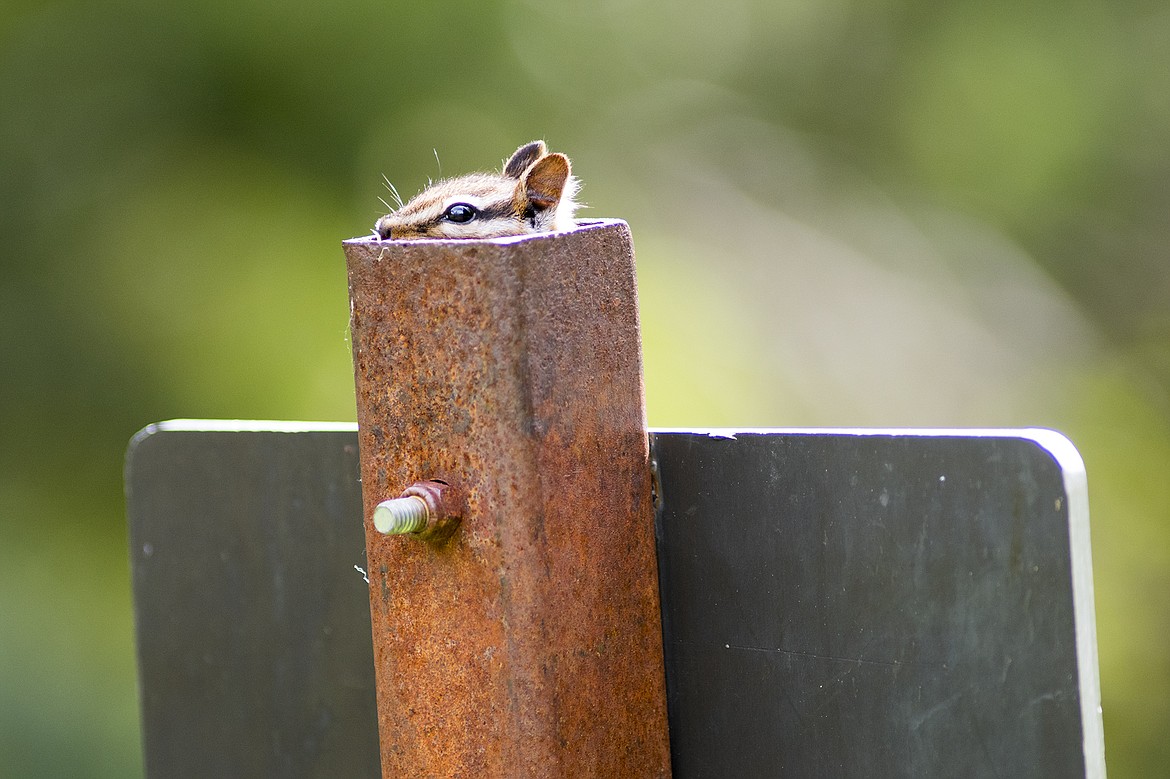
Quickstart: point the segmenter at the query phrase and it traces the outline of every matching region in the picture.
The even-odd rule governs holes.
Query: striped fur
[[[485,238],[519,235],[538,232],[571,229],[575,224],[572,216],[578,207],[575,198],[580,183],[571,175],[570,160],[563,154],[549,153],[544,141],[534,141],[519,148],[504,165],[502,173],[475,173],[436,182],[400,208],[380,218],[375,225],[375,232],[381,240],[425,238],[452,239]]]

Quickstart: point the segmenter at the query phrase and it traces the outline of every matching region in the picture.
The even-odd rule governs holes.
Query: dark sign
[[[852,431],[768,431],[733,434],[717,432],[654,432],[652,439],[660,477],[657,525],[674,776],[1104,776],[1084,469],[1068,441],[1047,431],[935,433]],[[152,427],[136,438],[127,457],[127,483],[147,774],[153,776],[377,776],[377,727],[355,428],[351,425],[179,422]]]

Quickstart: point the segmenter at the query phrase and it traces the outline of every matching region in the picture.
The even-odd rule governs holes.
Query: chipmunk
[[[423,238],[457,239],[488,238],[570,229],[575,225],[573,214],[579,206],[574,199],[580,184],[571,174],[570,160],[563,154],[548,152],[545,142],[539,140],[520,146],[505,163],[502,174],[474,173],[434,183],[397,210],[378,219],[373,230],[380,240]]]

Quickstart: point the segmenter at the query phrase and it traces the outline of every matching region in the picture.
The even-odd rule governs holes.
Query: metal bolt
[[[453,534],[459,523],[465,508],[462,492],[445,482],[434,480],[416,482],[407,488],[399,497],[382,501],[375,507],[372,520],[377,531],[383,534],[407,534],[426,541],[441,542]]]
[[[413,495],[383,501],[376,506],[373,515],[373,521],[376,529],[383,534],[398,534],[415,533],[425,528],[429,518],[429,508],[422,498]]]

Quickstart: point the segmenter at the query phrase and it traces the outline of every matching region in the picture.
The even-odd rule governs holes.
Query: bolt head
[[[404,490],[401,497],[418,497],[426,503],[429,513],[429,520],[426,527],[412,535],[433,542],[446,540],[455,532],[465,511],[465,501],[462,491],[451,485],[436,479],[416,482]]]

